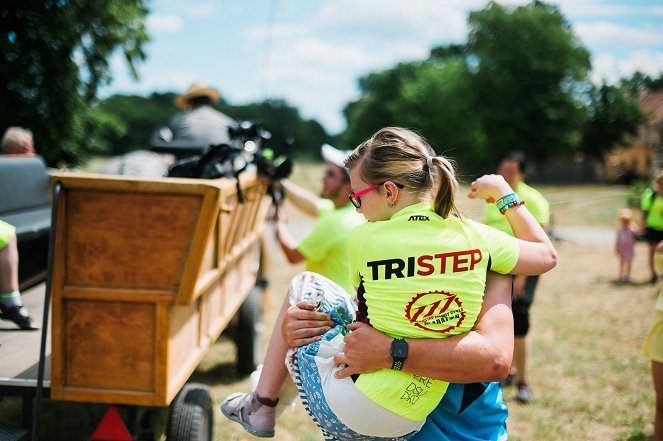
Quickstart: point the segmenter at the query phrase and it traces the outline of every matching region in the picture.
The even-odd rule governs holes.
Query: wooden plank
[[[174,303],[175,299],[173,292],[161,290],[137,289],[121,289],[115,288],[93,287],[65,286],[62,292],[62,298],[67,299],[82,299],[104,301],[111,301],[134,302],[143,303],[147,302],[156,303],[163,303],[167,304]]]
[[[179,304],[189,304],[201,294],[195,290],[196,281],[201,273],[201,268],[208,242],[211,235],[215,230],[216,219],[219,213],[220,203],[216,189],[210,187],[206,192],[200,208],[196,213],[197,217],[197,222],[195,226],[194,233],[190,239],[190,246],[189,251],[185,265],[185,270],[181,275],[179,290],[175,301]]]
[[[105,302],[80,300],[76,299],[64,301],[65,340],[64,345],[66,366],[65,370],[64,387],[85,389],[102,394],[107,390],[122,390],[154,394],[156,338],[156,309],[154,304],[148,303]],[[69,392],[67,399],[78,400]]]
[[[174,292],[178,290],[202,201],[199,197],[189,197],[177,195],[151,195],[108,193],[79,190],[67,192],[66,248],[67,252],[66,273],[66,285],[165,289]]]

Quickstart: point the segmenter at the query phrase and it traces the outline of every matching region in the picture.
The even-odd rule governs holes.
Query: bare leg
[[[653,379],[656,395],[656,405],[655,420],[654,439],[656,441],[663,441],[663,363],[652,361],[652,371]]]
[[[518,336],[514,338],[514,348],[513,363],[515,366],[517,373],[517,378],[518,382],[527,383],[527,336]]]
[[[275,400],[278,398],[280,390],[284,382],[289,376],[284,360],[289,347],[287,343],[283,338],[281,331],[281,325],[285,312],[290,305],[288,296],[285,296],[284,300],[272,333],[265,356],[262,372],[256,390],[259,396]]]
[[[17,291],[19,286],[18,281],[18,271],[19,257],[17,247],[17,241],[15,233],[11,238],[7,246],[0,251],[0,294],[7,293],[11,293]]]
[[[629,281],[630,279],[631,270],[632,262],[631,260],[626,260],[625,263],[625,269],[624,274],[626,281]]]
[[[654,256],[656,249],[657,244],[655,243],[649,243],[649,247],[648,249],[649,253],[649,257],[648,261],[651,275],[651,281],[655,281],[657,278],[654,266]]]

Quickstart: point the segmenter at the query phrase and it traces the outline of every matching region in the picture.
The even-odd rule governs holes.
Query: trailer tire
[[[241,306],[238,313],[239,317],[235,341],[237,348],[237,369],[240,375],[247,375],[254,371],[258,363],[262,356],[262,339],[263,327],[262,300],[263,288],[260,286],[254,286]]]
[[[213,438],[213,401],[209,389],[206,385],[194,383],[186,383],[171,404],[167,432],[167,441],[211,441]]]

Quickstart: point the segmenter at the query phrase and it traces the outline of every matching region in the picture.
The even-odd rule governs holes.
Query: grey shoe
[[[522,403],[528,403],[531,401],[532,397],[532,391],[530,387],[526,384],[524,383],[519,383],[517,386],[517,392],[515,398],[518,401]]]
[[[221,410],[224,415],[231,420],[237,422],[243,426],[246,431],[258,437],[274,437],[275,431],[275,407],[270,407],[262,404],[257,401],[256,393],[254,392],[249,394],[245,393],[233,393],[226,398],[221,405]]]

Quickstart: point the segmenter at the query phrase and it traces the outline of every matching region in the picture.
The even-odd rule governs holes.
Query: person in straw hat
[[[185,147],[197,147],[206,149],[212,145],[226,143],[230,140],[228,128],[237,124],[233,119],[211,107],[221,98],[218,90],[201,81],[196,81],[189,86],[185,93],[176,97],[175,104],[186,111],[177,115],[171,120],[169,127],[173,135],[170,143]]]

